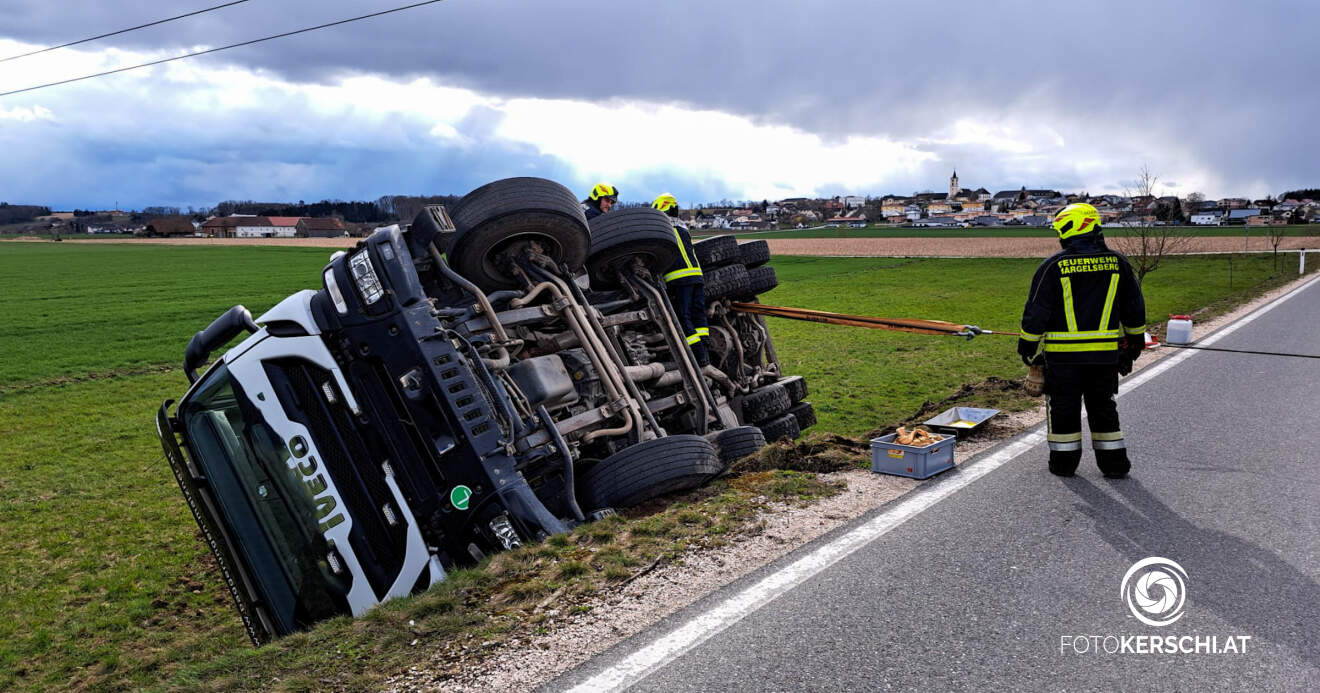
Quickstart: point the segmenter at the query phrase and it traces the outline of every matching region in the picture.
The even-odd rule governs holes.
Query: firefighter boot
[[[1117,449],[1115,450],[1095,450],[1097,466],[1105,478],[1118,479],[1126,477],[1131,467],[1126,449]]]
[[[1065,451],[1051,450],[1049,454],[1049,471],[1053,474],[1066,477],[1073,476],[1080,462],[1082,454],[1081,450],[1069,450]]]

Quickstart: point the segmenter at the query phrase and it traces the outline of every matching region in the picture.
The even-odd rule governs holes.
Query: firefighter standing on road
[[[604,213],[609,212],[613,205],[617,203],[618,197],[618,189],[607,183],[597,183],[590,192],[587,199],[583,201],[585,217],[588,221]]]
[[[1046,375],[1045,388],[1048,424],[1049,470],[1059,476],[1072,476],[1082,457],[1081,411],[1085,402],[1093,447],[1100,472],[1108,478],[1122,478],[1131,469],[1116,407],[1118,375],[1130,373],[1133,360],[1144,350],[1145,308],[1141,288],[1126,256],[1107,247],[1100,229],[1100,215],[1092,205],[1068,204],[1052,222],[1063,250],[1043,262],[1035,272],[1023,314],[1018,351],[1027,365],[1039,362],[1042,353]]]
[[[703,274],[696,256],[690,234],[684,222],[678,219],[678,202],[671,193],[663,193],[654,200],[652,207],[666,213],[671,219],[671,223],[680,255],[665,273],[664,278],[673,306],[682,326],[687,342],[700,366],[704,367],[710,364],[708,352],[704,341],[709,335],[707,321]]]

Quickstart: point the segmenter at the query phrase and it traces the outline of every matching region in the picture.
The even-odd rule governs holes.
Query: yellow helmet
[[[677,207],[678,203],[675,197],[670,193],[662,193],[652,202],[652,207],[658,210],[665,212]]]
[[[1092,205],[1084,203],[1074,203],[1068,205],[1058,212],[1053,221],[1052,225],[1061,240],[1078,236],[1099,230],[1101,218],[1099,212]]]
[[[618,195],[618,189],[607,183],[599,183],[592,188],[589,197],[590,200],[595,201],[605,198],[610,198],[617,201]]]

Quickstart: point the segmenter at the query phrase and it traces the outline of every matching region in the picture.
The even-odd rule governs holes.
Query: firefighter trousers
[[[1123,476],[1130,467],[1116,404],[1118,378],[1117,365],[1046,365],[1047,440],[1050,452],[1050,468],[1057,473],[1070,474],[1075,470],[1082,456],[1081,416],[1083,403],[1087,412],[1092,444],[1098,467],[1107,476]]]
[[[677,314],[684,337],[699,365],[705,367],[710,361],[705,341],[709,334],[706,312],[706,302],[704,290],[704,282],[697,281],[667,286],[675,313]]]

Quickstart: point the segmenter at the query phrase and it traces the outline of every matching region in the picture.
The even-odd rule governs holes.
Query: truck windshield
[[[207,481],[245,559],[273,617],[282,621],[285,631],[299,629],[321,619],[347,611],[348,576],[336,576],[329,563],[332,548],[319,530],[313,496],[289,464],[290,451],[243,393],[223,363],[209,372],[201,385],[179,410],[194,461]]]

